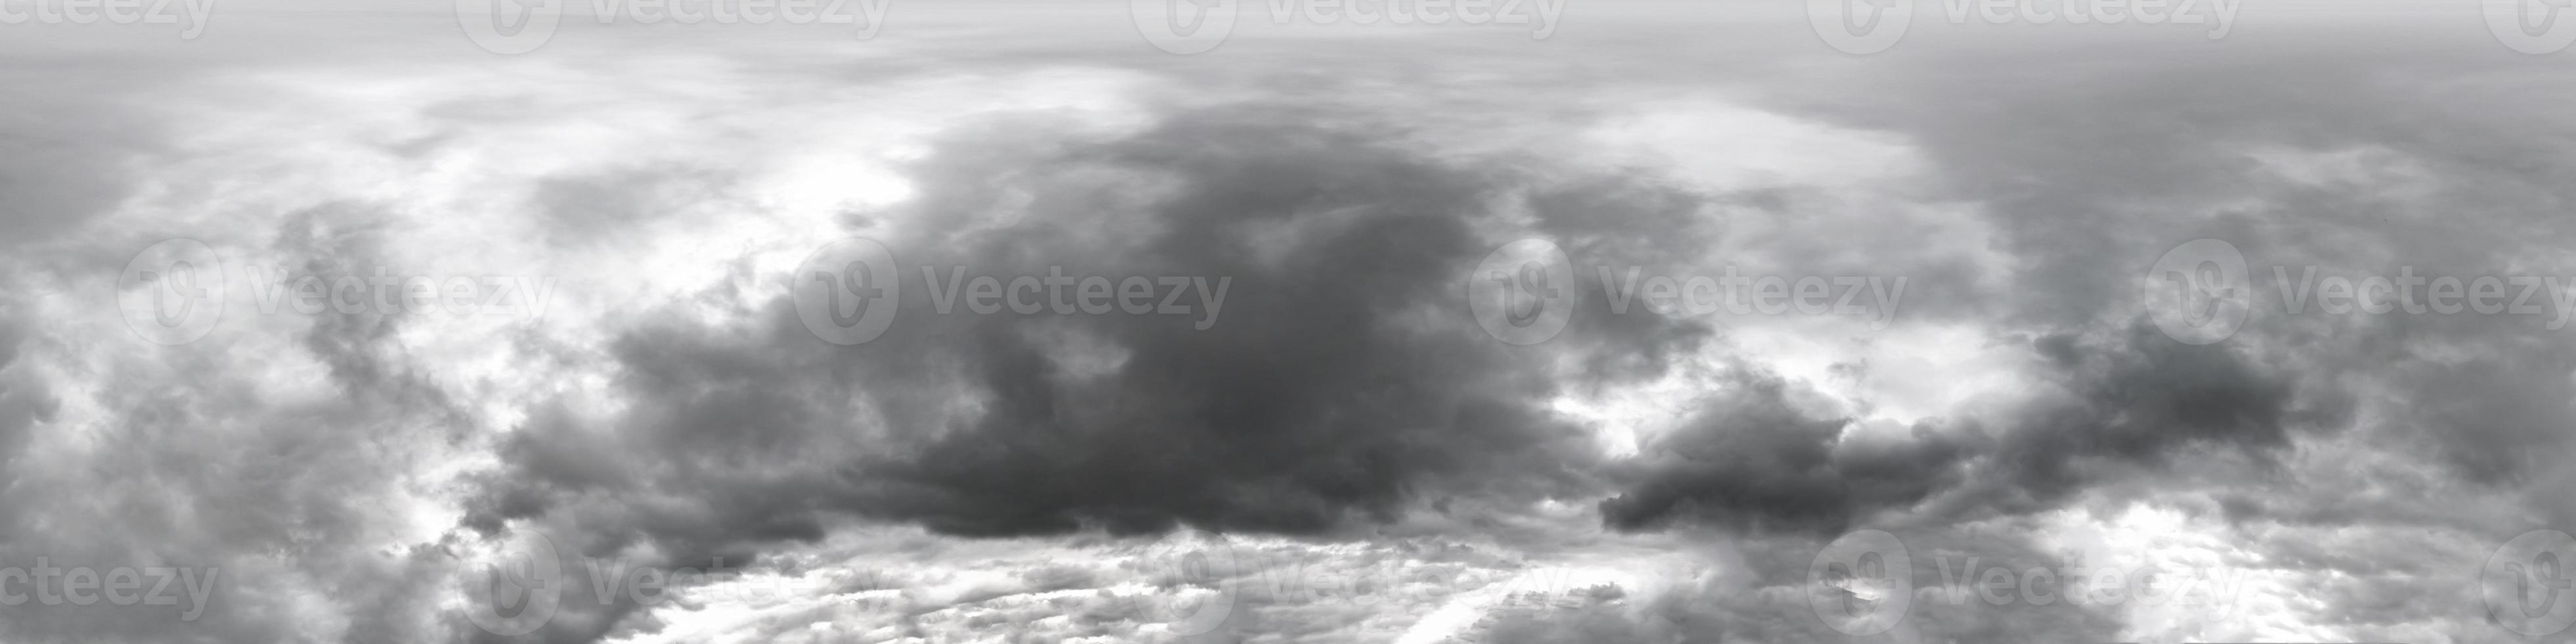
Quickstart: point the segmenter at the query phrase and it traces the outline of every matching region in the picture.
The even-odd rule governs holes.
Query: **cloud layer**
[[[1755,26],[1709,41],[1619,20],[1536,45],[1474,33],[1228,42],[1223,57],[1149,57],[1056,31],[1012,45],[969,45],[946,15],[862,50],[793,38],[692,50],[640,29],[566,33],[557,56],[458,60],[396,47],[430,38],[403,20],[344,60],[305,60],[212,40],[206,57],[111,48],[77,76],[13,66],[0,75],[39,86],[0,122],[0,498],[0,564],[220,569],[201,615],[181,606],[0,605],[0,637],[13,641],[966,641],[1034,637],[1124,641],[1784,642],[1840,638],[1811,602],[1844,598],[1809,576],[1818,550],[1850,529],[1888,529],[1912,550],[1915,609],[1891,640],[2515,642],[2485,613],[2478,568],[2506,538],[2563,524],[2569,356],[2548,313],[2517,315],[2299,313],[2275,275],[2576,276],[2556,225],[2568,160],[2534,135],[2568,119],[2530,106],[2562,93],[2549,68],[2456,53],[2425,38],[2362,51],[2317,31],[2211,53],[2110,37],[2102,50],[2036,36],[2009,52],[1933,38],[1863,61]],[[1970,557],[2005,568],[2160,567],[2239,580],[2223,609],[1960,601],[1944,579]],[[1633,304],[1612,278],[1630,268],[1649,275],[1905,278],[1906,289],[1873,314],[1694,314]],[[2226,341],[2190,346],[2159,330],[2142,290],[2165,251],[2203,237],[2243,249],[2254,314]],[[800,261],[851,236],[888,248],[900,294],[889,330],[864,344],[833,345],[798,317]],[[1569,326],[1537,345],[1507,344],[1479,326],[1469,290],[1489,252],[1534,237],[1571,258]],[[215,248],[221,317],[202,339],[164,346],[135,333],[117,298],[153,294],[117,273],[146,246],[173,237]],[[1169,278],[1189,313],[972,311],[946,300],[959,279],[1053,275]],[[476,625],[470,587],[502,567],[512,531],[536,531],[574,575],[551,621],[515,637]],[[513,309],[293,310],[295,277],[392,276],[517,285]],[[751,568],[653,594],[585,583],[600,561],[622,570]],[[1216,600],[1237,609],[1193,627],[1185,615]],[[1693,73],[1658,71],[1674,56],[1711,61]]]

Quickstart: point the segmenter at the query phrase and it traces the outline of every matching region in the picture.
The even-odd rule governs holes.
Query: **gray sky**
[[[1432,25],[1417,3],[822,2],[815,18],[723,25],[713,13],[774,6],[686,0],[678,17],[622,5],[227,1],[47,25],[62,2],[0,2],[0,410],[0,639],[12,642],[1890,642],[2023,641],[2515,642],[2563,636],[2576,604],[2539,553],[2576,557],[2568,500],[2576,268],[2565,229],[2575,170],[2568,25],[2510,34],[2472,2],[2195,2],[2159,24],[2069,24],[2066,12],[2165,11],[2109,0],[1971,6],[1927,0],[1861,28],[1848,2],[1499,2]],[[474,21],[526,7],[539,22],[511,37]]]

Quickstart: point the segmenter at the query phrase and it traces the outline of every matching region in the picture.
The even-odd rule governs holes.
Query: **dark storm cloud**
[[[1958,111],[1947,93],[1913,123],[1958,198],[1981,206],[2011,264],[1990,289],[1966,262],[1911,251],[1903,226],[1833,239],[1788,238],[1761,260],[1818,274],[1918,274],[1934,297],[1919,310],[1939,321],[1974,321],[2038,366],[2028,377],[2045,388],[2000,416],[1926,419],[1887,442],[1843,440],[1850,418],[1813,417],[1788,401],[1797,387],[1750,364],[1684,428],[1645,448],[1640,459],[1601,472],[1574,429],[1539,406],[1558,391],[1658,373],[1713,331],[1693,322],[1648,315],[1587,315],[1545,348],[1574,354],[1575,380],[1542,366],[1563,356],[1499,346],[1461,316],[1460,277],[1492,245],[1490,202],[1519,198],[1583,265],[1604,258],[1679,265],[1730,231],[1721,206],[1794,215],[1831,199],[1798,191],[1710,195],[1665,186],[1646,173],[1542,179],[1511,164],[1479,165],[1404,151],[1401,131],[1314,107],[1229,106],[1176,114],[1141,135],[1088,138],[1034,115],[954,136],[910,170],[918,196],[895,211],[852,217],[853,229],[893,247],[906,293],[894,329],[865,345],[841,349],[812,340],[783,299],[740,311],[770,320],[757,334],[728,333],[686,322],[641,322],[598,359],[614,360],[636,408],[607,419],[544,413],[512,437],[469,522],[488,531],[516,519],[563,526],[587,555],[646,544],[680,562],[749,554],[774,541],[812,539],[844,517],[914,522],[964,536],[1200,527],[1310,533],[1388,518],[1450,494],[1540,495],[1605,479],[1620,496],[1600,505],[1611,527],[1646,530],[1679,521],[1825,534],[1895,511],[1933,522],[2047,511],[2096,486],[2156,475],[2180,455],[2224,452],[2261,471],[2300,431],[2333,432],[2351,423],[2351,396],[2285,372],[2268,330],[2210,348],[2182,345],[2120,310],[2157,252],[2193,236],[2239,236],[2251,250],[2273,236],[2268,218],[2239,214],[2191,223],[2174,216],[2219,200],[2291,192],[2211,140],[2147,126],[2088,129],[2073,118],[2110,100],[2081,91],[2029,101],[2042,117]],[[919,269],[965,266],[972,275],[1191,275],[1233,278],[1223,321],[1201,332],[1192,317],[935,314]],[[558,635],[581,640],[614,623],[618,610]],[[1996,81],[1996,92],[2047,91]],[[2240,498],[2248,513],[2277,503]]]
[[[1160,530],[1175,522],[1306,533],[1397,511],[1417,484],[1441,491],[1466,482],[1441,479],[1517,466],[1533,487],[1571,478],[1578,433],[1536,408],[1557,385],[1536,363],[1537,351],[1516,351],[1463,324],[1463,274],[1492,247],[1470,229],[1502,185],[1345,131],[1258,109],[1181,115],[1141,136],[1108,141],[1052,141],[1044,122],[1009,124],[944,150],[917,171],[922,197],[899,218],[925,226],[892,238],[909,287],[920,286],[918,267],[966,267],[969,275],[1042,275],[1056,265],[1075,275],[1195,276],[1232,282],[1222,320],[1201,332],[1194,317],[934,314],[927,288],[906,288],[903,316],[886,336],[849,350],[821,346],[773,301],[773,335],[750,343],[673,326],[642,328],[617,345],[628,388],[656,410],[588,438],[647,441],[652,464],[742,465],[773,457],[799,461],[819,444],[873,431],[851,461],[821,463],[839,483],[807,502],[970,534],[1052,532],[1091,524],[1122,532]],[[578,486],[638,465],[576,467],[577,454],[617,454],[556,447],[583,434],[531,430],[513,450],[522,475],[501,485]],[[1658,350],[1679,325],[1641,325],[1600,341]],[[1084,373],[1070,353],[1087,350],[1122,355],[1103,373]],[[983,413],[960,418],[945,409],[962,395],[978,397]],[[998,195],[1026,192],[1027,215],[1001,213]],[[1166,181],[1170,192],[1146,201],[1133,192]],[[855,417],[879,414],[882,428]]]
[[[1941,519],[2044,510],[2107,475],[2151,466],[2184,447],[2208,447],[2259,454],[2286,446],[2292,404],[2282,375],[2262,373],[2225,347],[2182,345],[2143,322],[2091,341],[2060,335],[2032,342],[2028,350],[2049,360],[2048,380],[2061,384],[2063,395],[2043,397],[2005,418],[1925,421],[1912,426],[1903,440],[1846,440],[1843,431],[1858,419],[1812,417],[1791,402],[1793,386],[1753,366],[1737,365],[1726,390],[1702,403],[1699,418],[1651,445],[1630,465],[1626,492],[1601,504],[1605,522],[1625,530],[1653,526],[1679,515],[1734,526],[1835,533],[1884,510],[1922,510]]]
[[[1836,449],[1837,438],[1849,419],[1809,417],[1788,400],[1790,385],[1767,373],[1730,373],[1730,389],[1702,402],[1700,418],[1642,450],[1633,481],[1622,495],[1601,503],[1604,520],[1615,528],[1634,529],[1660,524],[1677,514],[1737,527],[1838,531],[1864,510],[1913,504],[1958,480],[1962,447],[1955,438],[1919,427],[1914,433],[1918,441],[1894,453],[1867,453]]]
[[[883,49],[759,50],[740,62],[800,57],[845,84],[1082,56],[1187,70],[1189,92],[1369,95],[1378,115],[1256,100],[1180,112],[1137,135],[1108,135],[1042,114],[956,133],[911,170],[916,200],[811,237],[872,236],[895,248],[907,293],[895,330],[860,348],[825,345],[801,327],[780,288],[718,285],[641,320],[619,321],[596,353],[535,333],[507,336],[543,368],[611,364],[622,409],[540,404],[500,447],[501,467],[471,489],[465,526],[444,542],[402,547],[401,514],[447,501],[400,473],[480,447],[463,411],[399,336],[401,316],[316,316],[277,349],[311,358],[330,397],[283,399],[234,352],[270,350],[218,336],[188,347],[99,354],[10,292],[0,307],[0,556],[228,566],[207,618],[61,609],[0,611],[7,640],[290,641],[299,627],[353,641],[411,642],[479,630],[460,618],[429,622],[464,542],[512,524],[552,533],[565,558],[624,555],[652,567],[744,565],[783,542],[815,541],[846,521],[910,521],[958,536],[1206,528],[1338,535],[1395,516],[1621,493],[1599,510],[1614,528],[1824,533],[1905,511],[1928,524],[2044,512],[2093,490],[2189,504],[2161,493],[2185,485],[2236,486],[2213,504],[2272,566],[2349,575],[2313,588],[2319,620],[2378,625],[2445,618],[2478,599],[2428,579],[2474,569],[2475,547],[2368,536],[2391,525],[2474,541],[2509,523],[2576,519],[2563,494],[2575,344],[2527,319],[2500,317],[2257,318],[2230,343],[2183,347],[2121,310],[2156,253],[2196,236],[2231,239],[2262,266],[2313,263],[2371,271],[2576,275],[2563,257],[2576,175],[2564,152],[2566,74],[2545,57],[2503,65],[2441,52],[2231,50],[2224,60],[2159,50],[1945,51],[1919,39],[1857,74],[1799,63],[1658,15],[1655,30],[1595,29],[1467,67],[1388,63],[1499,53],[1242,40],[1221,56],[1174,59],[1127,40],[1126,17],[1108,10],[1081,31],[1132,46],[1110,57],[1053,24],[1038,56],[980,38],[939,43],[940,60],[886,56]],[[1913,275],[1909,315],[1981,329],[2033,363],[2034,396],[1999,416],[1927,419],[1884,441],[1843,439],[1851,423],[1795,403],[1801,387],[1749,362],[1679,430],[1615,468],[1596,462],[1584,431],[1546,409],[1555,394],[1656,375],[1726,329],[1651,315],[1580,315],[1565,334],[1535,349],[1495,343],[1465,317],[1465,272],[1496,243],[1521,236],[1493,205],[1522,206],[1579,261],[1682,265],[1739,230],[1721,212],[1747,209],[1801,221],[1845,196],[1823,188],[1702,195],[1641,169],[1565,171],[1537,160],[1430,154],[1411,147],[1405,119],[1469,123],[1542,156],[1564,141],[1509,130],[1588,123],[1609,111],[1558,95],[1624,103],[1622,89],[1759,86],[1789,113],[1901,134],[1928,158],[1952,200],[1987,217],[2002,273],[1913,253],[1927,242],[1899,213],[1863,230],[1799,229],[1754,239],[1780,273]],[[159,73],[95,47],[0,72],[18,91],[0,105],[0,245],[37,271],[116,265],[170,222],[109,218],[154,171],[200,172],[163,147],[205,127],[271,126],[210,101],[156,111]],[[932,315],[921,266],[989,274],[1192,275],[1231,279],[1223,319],[1201,331],[1194,316]],[[642,222],[743,197],[725,171],[651,162],[554,176],[530,193],[557,248],[614,249]],[[1654,606],[1642,622],[1608,610],[1504,620],[1498,641],[1802,641],[1826,636],[1801,606],[1731,589]],[[270,241],[302,271],[362,273],[389,243],[380,215],[357,205],[294,215]],[[2379,193],[2411,180],[2395,170],[2322,185],[2282,180],[2241,153],[2250,144],[2322,151],[2376,146],[2419,165],[2431,192],[2412,201]],[[2081,610],[1926,612],[1925,639],[2108,641],[2117,626]],[[415,160],[472,149],[446,145],[538,102],[460,100],[424,109],[429,133],[378,147]],[[587,641],[655,627],[632,603],[572,582],[546,640]],[[2362,452],[2433,462],[2417,479],[2388,477],[2358,458],[2347,478],[2282,472],[2275,458],[2308,439],[2367,441]],[[1765,589],[1803,582],[1806,544],[1787,542],[1749,556]],[[247,175],[175,180],[166,201],[212,200]],[[1302,71],[1246,75],[1243,54],[1295,55]],[[599,55],[586,70],[632,64],[665,79],[688,71]],[[80,231],[111,238],[90,247],[33,249]],[[1615,59],[1556,46],[1580,37],[1628,53]],[[171,59],[268,47],[207,42]],[[2364,535],[2321,547],[2310,528]],[[259,62],[311,57],[290,47],[257,55]],[[444,16],[423,28],[458,49]],[[365,37],[406,57],[419,43]],[[1734,51],[1675,55],[1670,44]]]
[[[614,360],[633,409],[606,420],[540,413],[502,447],[506,468],[487,480],[467,524],[485,532],[517,520],[551,529],[568,554],[596,556],[642,548],[678,566],[729,553],[737,563],[776,542],[818,539],[829,525],[853,518],[913,522],[960,536],[1053,533],[1088,528],[1139,534],[1178,526],[1315,534],[1392,519],[1450,497],[1535,499],[1589,488],[1594,449],[1588,433],[1544,408],[1559,388],[1660,372],[1661,355],[1693,345],[1698,326],[1640,316],[1577,325],[1551,344],[1521,349],[1492,339],[1467,316],[1465,276],[1500,240],[1487,238],[1496,201],[1522,198],[1509,170],[1420,155],[1365,117],[1316,108],[1254,104],[1176,113],[1141,134],[1086,138],[1048,115],[1012,117],[953,136],[912,170],[917,196],[896,212],[860,214],[855,223],[902,222],[863,230],[894,249],[904,288],[899,316],[888,333],[858,347],[826,345],[801,325],[784,294],[749,300],[767,323],[750,335],[667,321],[643,322],[594,359]],[[1221,319],[1201,330],[1202,315],[938,314],[922,266],[947,283],[955,266],[973,275],[1187,276],[1227,285]],[[1608,180],[1550,188],[1540,209],[1549,217],[1663,218],[1689,196]],[[557,619],[544,636],[564,642],[596,638],[635,606],[620,598],[593,618]],[[817,243],[851,233],[818,230]]]

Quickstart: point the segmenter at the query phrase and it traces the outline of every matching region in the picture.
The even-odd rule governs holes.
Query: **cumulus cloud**
[[[1616,22],[1529,48],[1473,34],[1231,41],[1224,57],[1167,57],[1106,46],[1031,19],[997,26],[927,15],[862,52],[794,37],[724,46],[627,25],[565,32],[558,57],[454,60],[391,46],[454,28],[374,25],[348,60],[301,60],[211,39],[203,56],[123,52],[71,82],[27,66],[0,70],[29,91],[0,127],[0,564],[190,568],[212,585],[201,615],[187,606],[0,606],[0,636],[13,641],[1196,641],[1773,642],[1836,639],[1808,565],[1840,533],[1885,528],[1914,550],[1915,610],[1890,641],[2504,641],[2471,577],[2504,538],[2566,522],[2569,359],[2548,291],[2533,315],[2302,313],[2275,275],[2575,276],[2556,227],[2565,158],[2529,132],[2564,124],[2551,71],[2400,38],[2403,60],[2309,35],[2228,56],[2122,39],[2100,51],[2032,37],[2028,59],[1930,36],[1868,61],[1814,52],[1804,32],[1739,26],[1671,53],[1637,49],[1672,26]],[[1744,274],[1906,279],[1881,316],[1707,314],[1628,304],[1611,279],[1625,268],[1665,276]],[[1970,557],[2010,570],[2161,566],[2241,580],[2229,609],[1960,601],[1950,575]],[[2199,237],[2228,241],[2249,259],[2252,316],[2224,342],[2190,346],[2160,331],[2141,291],[2161,253]],[[143,247],[175,236],[208,242],[222,257],[218,323],[202,339],[166,347],[128,329],[119,270]],[[1573,261],[1571,324],[1543,344],[1505,344],[1478,326],[1467,293],[1477,265],[1503,244],[1535,237]],[[804,324],[794,295],[802,258],[851,236],[887,247],[900,293],[889,329],[864,344],[836,345]],[[379,273],[537,285],[514,311],[280,309],[292,279]],[[1189,313],[972,312],[943,286],[1049,275],[1167,278]],[[571,571],[554,618],[524,637],[495,634],[469,617],[513,530],[534,531]],[[656,595],[587,582],[602,561],[613,571],[719,570]],[[971,46],[964,35],[1008,27],[1047,37]],[[1707,77],[1644,68],[1706,53]],[[1238,607],[1186,635],[1188,607]],[[1178,533],[1225,563],[1172,556]]]

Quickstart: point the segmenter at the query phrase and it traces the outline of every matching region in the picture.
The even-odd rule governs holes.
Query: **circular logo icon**
[[[2570,555],[2576,555],[2576,539],[2561,530],[2544,529],[2527,532],[2500,546],[2485,563],[2480,582],[2484,600],[2493,621],[2515,632],[2530,637],[2546,637],[2563,631],[2576,621],[2576,569]]]
[[[2169,337],[2190,345],[2208,345],[2228,338],[2244,324],[2252,307],[2252,291],[2246,260],[2238,249],[2227,242],[2214,239],[2196,239],[2169,250],[2151,267],[2143,285],[2143,298],[2150,318]]]
[[[561,0],[453,0],[458,20],[465,34],[479,47],[496,54],[513,55],[532,51],[544,45],[556,31],[561,18]]]
[[[1165,622],[1168,633],[1184,637],[1216,632],[1228,622],[1240,600],[1236,579],[1249,572],[1233,545],[1222,536],[1199,530],[1183,528],[1147,546],[1138,555],[1138,564],[1152,585],[1169,588],[1199,587],[1212,589],[1216,592],[1183,597],[1168,595],[1149,596],[1145,614],[1171,617]]]
[[[1874,54],[1891,48],[1901,39],[1910,25],[1914,11],[1913,0],[1807,0],[1807,11],[1811,26],[1825,43],[1837,50],[1854,55]]]
[[[1889,631],[1909,614],[1914,592],[1910,555],[1904,544],[1896,536],[1881,530],[1859,530],[1842,535],[1819,552],[1810,567],[1810,606],[1826,625],[1847,635],[1866,636]]]
[[[546,624],[557,610],[565,582],[560,559],[549,538],[534,530],[512,529],[499,535],[505,542],[497,558],[475,573],[468,573],[463,580],[469,619],[479,627],[493,634],[508,637],[530,633]]]
[[[220,261],[209,246],[193,239],[179,238],[155,243],[133,257],[120,275],[115,289],[124,321],[139,337],[158,344],[175,345],[193,342],[210,332],[223,313],[224,278]]]
[[[1533,238],[1506,244],[1487,255],[1470,276],[1467,293],[1474,318],[1491,336],[1513,345],[1531,345],[1551,339],[1567,325],[1578,300],[1572,267],[1565,254],[1551,241]]]
[[[2547,54],[2564,50],[2576,41],[2576,19],[2564,24],[2559,23],[2561,8],[2573,4],[2567,0],[2483,0],[2483,12],[2491,32],[2505,46],[2519,52],[2529,54]]]
[[[1131,15],[1142,36],[1156,47],[1170,53],[1188,55],[1212,50],[1223,42],[1235,26],[1239,12],[1239,0],[1130,0]]]
[[[899,298],[899,276],[891,253],[883,245],[868,239],[854,237],[829,244],[810,255],[791,276],[793,299],[801,321],[818,337],[835,345],[857,345],[878,337],[892,325]]]

